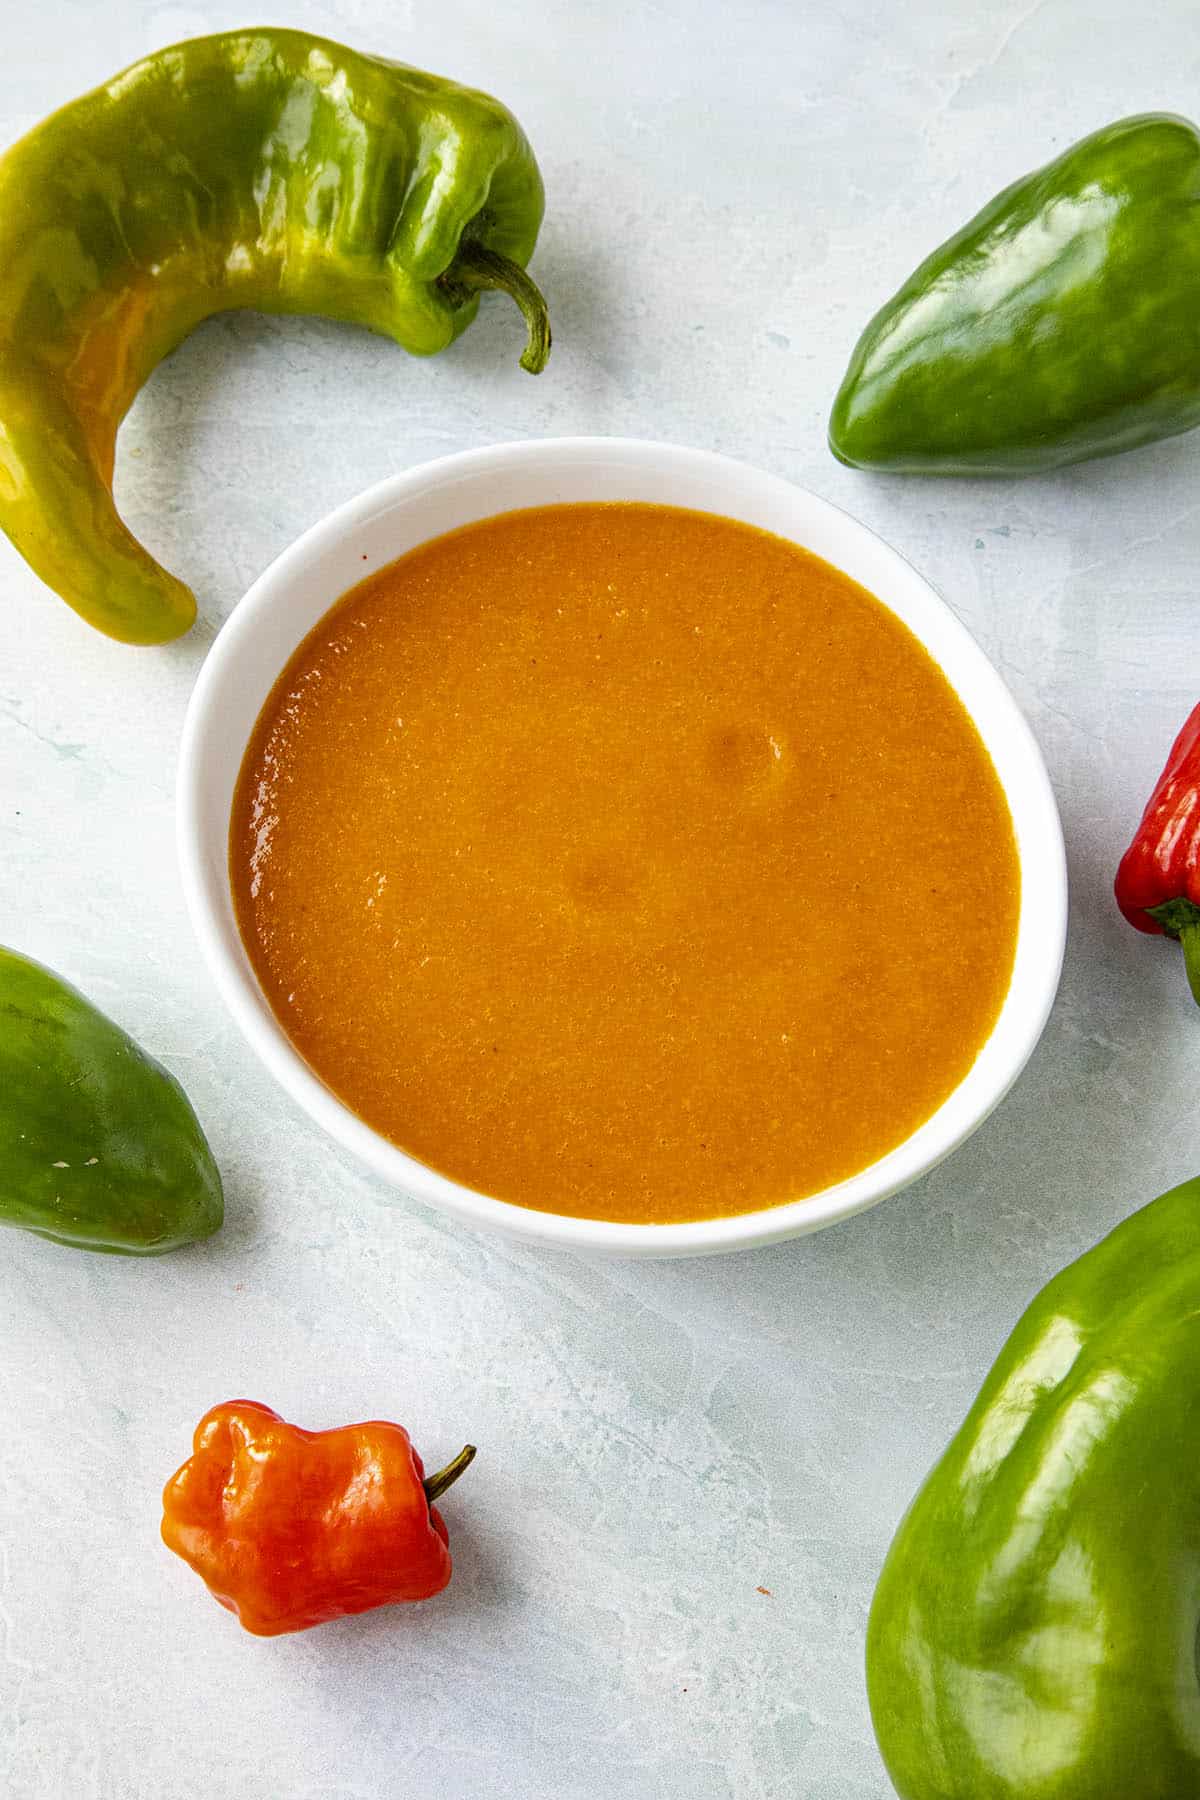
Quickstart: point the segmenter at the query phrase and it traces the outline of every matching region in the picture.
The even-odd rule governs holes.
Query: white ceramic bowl
[[[723,457],[679,447],[632,440],[579,438],[506,444],[436,460],[383,482],[312,527],[257,580],[221,631],[202,671],[188,709],[179,764],[178,829],[183,885],[193,924],[219,991],[254,1050],[284,1088],[320,1126],[386,1182],[461,1219],[546,1245],[630,1255],[688,1255],[747,1248],[806,1233],[863,1210],[916,1180],[962,1143],[1002,1098],[1026,1062],[1044,1027],[1059,979],[1066,927],[1066,874],[1061,831],[1053,796],[1035,740],[998,674],[939,597],[903,559],[859,523],[826,502],[775,477]],[[580,1219],[521,1208],[473,1191],[427,1168],[377,1134],[337,1100],[292,1046],[266,1002],[240,941],[231,901],[226,853],[231,805],[244,747],[272,686],[301,640],[342,593],[372,571],[435,535],[508,510],[563,501],[650,501],[723,514],[791,539],[847,572],[902,619],[940,665],[971,715],[995,763],[1014,821],[1023,884],[1012,984],[994,1028],[966,1077],[932,1116],[902,1144],[859,1173],[808,1198],[747,1214],[689,1223],[641,1226]]]

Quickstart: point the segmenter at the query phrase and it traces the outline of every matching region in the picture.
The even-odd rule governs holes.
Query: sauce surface
[[[866,1166],[910,1135],[964,1077],[995,1020],[1011,977],[1020,875],[1006,798],[974,725],[935,663],[895,616],[843,574],[786,541],[715,516],[645,505],[574,505],[503,514],[426,544],[346,594],[300,647],[265,705],[246,753],[231,818],[231,875],[239,925],[255,971],[283,1027],[319,1077],[363,1119],[426,1164],[496,1197],[551,1211],[620,1221],[667,1222],[741,1212],[810,1194]]]

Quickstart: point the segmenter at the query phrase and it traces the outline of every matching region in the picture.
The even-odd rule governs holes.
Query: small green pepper
[[[1098,131],[1004,192],[926,260],[865,328],[833,407],[829,437],[834,454],[852,466],[917,474],[1024,474],[1114,454],[1200,425],[1200,135],[1188,121],[1166,114],[1127,118]]]
[[[543,187],[529,146],[511,113],[486,95],[296,30],[237,31],[193,40],[156,53],[56,112],[0,158],[0,526],[41,578],[102,632],[131,643],[163,643],[187,631],[195,615],[194,596],[135,540],[116,512],[111,486],[118,423],[156,364],[205,317],[232,308],[323,315],[369,327],[421,355],[442,350],[472,322],[482,289],[503,288],[521,306],[528,327],[523,367],[540,371],[551,345],[545,303],[525,270],[543,213]]]
[[[886,1558],[868,1622],[867,1671],[872,1715],[884,1760],[901,1800],[1192,1800],[1200,1791],[1200,1183],[1195,1178],[1143,1208],[1052,1281],[1031,1304],[1002,1351],[963,1426],[913,1502]]]
[[[177,1080],[81,994],[43,966],[11,950],[0,948],[0,1224],[21,1227],[58,1242],[92,1250],[140,1255],[160,1253],[206,1237],[223,1223],[221,1179],[195,1114]]]

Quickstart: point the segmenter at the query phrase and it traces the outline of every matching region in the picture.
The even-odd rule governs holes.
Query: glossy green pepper
[[[834,404],[828,436],[840,460],[858,467],[920,474],[1023,474],[1112,454],[1193,429],[1200,419],[1200,137],[1188,121],[1166,114],[1124,119],[1084,139],[1048,165],[1002,192],[962,230],[929,257],[864,330]]]
[[[1029,1307],[997,1360],[961,1430],[918,1494],[890,1548],[870,1613],[866,1664],[872,1715],[884,1760],[901,1800],[1193,1800],[1200,1784],[1200,1178],[1179,1186],[1136,1214],[1051,1282]]]
[[[92,1250],[143,1255],[160,1253],[206,1237],[222,1225],[223,1203],[220,1177],[195,1114],[177,1080],[81,994],[43,966],[11,950],[0,948],[0,1224],[21,1227],[58,1242]]]
[[[543,186],[528,143],[508,110],[486,95],[298,31],[265,29],[202,37],[156,53],[54,114],[0,158],[0,525],[42,579],[99,629],[128,642],[159,644],[187,630],[196,612],[191,591],[155,561],[121,522],[111,494],[115,441],[120,420],[156,364],[206,316],[232,308],[320,314],[370,327],[420,355],[446,347],[474,318],[482,288],[504,288],[525,313],[528,339],[522,364],[537,373],[551,340],[544,300],[522,267],[532,252],[543,212]]]

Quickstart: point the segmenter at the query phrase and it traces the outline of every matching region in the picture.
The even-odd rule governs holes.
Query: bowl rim
[[[467,1223],[545,1246],[629,1256],[685,1256],[748,1249],[803,1235],[871,1208],[931,1171],[977,1129],[1010,1090],[1041,1036],[1057,992],[1067,934],[1067,873],[1061,824],[1045,764],[1033,733],[1003,679],[957,615],[920,572],[865,524],[810,490],[735,458],[665,442],[627,437],[576,436],[504,442],[441,456],[385,478],[330,511],[285,548],[254,581],[219,631],[199,674],[188,705],[179,750],[176,811],[178,860],[187,909],[206,965],[229,1012],[256,1055],[281,1086],[330,1137],[390,1185]],[[433,491],[524,466],[543,464],[551,475],[599,461],[615,466],[723,480],[804,510],[895,576],[937,644],[878,593],[874,596],[904,621],[939,667],[983,736],[978,711],[985,701],[1002,720],[1007,749],[1023,776],[1019,798],[996,763],[1017,836],[1022,892],[1013,977],[994,1027],[962,1081],[914,1132],[873,1164],[812,1195],[745,1213],[671,1224],[620,1223],[535,1210],[479,1192],[430,1168],[378,1134],[339,1100],[299,1054],[268,1006],[233,926],[236,950],[231,946],[227,814],[217,856],[204,821],[212,758],[221,739],[222,700],[233,670],[289,590],[317,562],[370,522],[407,508]],[[1003,1025],[1008,1042],[989,1083],[967,1110],[956,1104]],[[263,700],[313,623],[298,630],[281,662],[272,665]],[[948,659],[969,672],[976,698],[966,695],[946,665]],[[502,505],[480,508],[479,519],[516,509]],[[1031,870],[1035,877],[1037,917],[1028,905]],[[1024,968],[1024,989],[1016,999],[1017,973]],[[1036,849],[1036,858],[1021,846],[1024,835]]]

